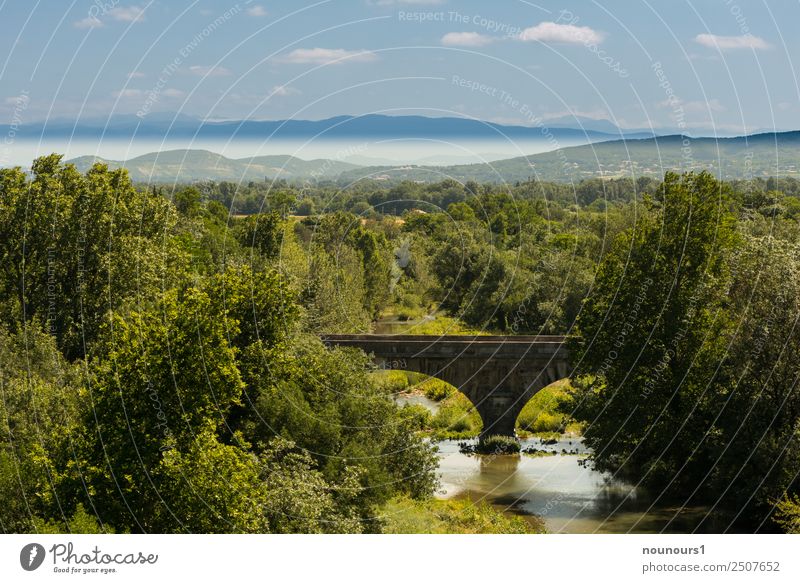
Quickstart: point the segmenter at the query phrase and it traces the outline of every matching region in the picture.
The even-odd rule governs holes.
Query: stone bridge
[[[483,436],[494,434],[514,436],[516,418],[528,400],[544,387],[558,380],[569,376],[569,361],[564,336],[464,336],[378,335],[367,334],[363,335],[326,335],[321,338],[326,344],[358,348],[371,355],[379,368],[413,371],[443,380],[459,389],[474,405],[483,420]]]

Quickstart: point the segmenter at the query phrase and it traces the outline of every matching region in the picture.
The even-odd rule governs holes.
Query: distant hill
[[[483,182],[517,182],[534,177],[549,181],[577,181],[590,178],[637,177],[643,176],[662,177],[665,171],[708,170],[725,179],[777,176],[800,176],[800,132],[783,132],[732,138],[690,138],[678,135],[636,140],[619,140],[566,148],[550,152],[487,163],[443,166],[419,165],[392,166],[388,165],[362,166],[336,160],[320,159],[307,161],[288,155],[261,156],[252,158],[232,159],[205,150],[176,150],[148,154],[122,162],[86,156],[69,161],[85,172],[95,161],[104,162],[112,168],[126,167],[134,180],[160,182],[212,180],[248,181],[279,177],[292,181],[314,179],[332,179],[347,183],[362,179],[439,181],[445,177]]]
[[[725,179],[733,179],[751,176],[800,176],[800,131],[776,133],[768,133],[732,138],[694,138],[678,135],[632,140],[619,140],[572,147],[534,155],[496,161],[492,163],[445,166],[364,167],[344,172],[339,178],[343,181],[351,181],[364,177],[398,180],[440,180],[443,175],[460,180],[475,180],[481,182],[513,182],[535,177],[549,181],[576,181],[589,178],[645,176],[660,177],[668,170],[708,170]]]
[[[113,169],[121,167],[127,168],[133,180],[153,182],[179,182],[205,180],[209,179],[237,181],[264,180],[266,178],[284,178],[288,180],[294,180],[314,178],[325,179],[335,178],[343,172],[359,168],[356,165],[340,161],[323,159],[306,161],[289,155],[277,155],[238,159],[231,159],[218,154],[203,150],[173,150],[157,153],[150,153],[125,161],[108,160],[91,156],[82,156],[68,161],[84,172],[96,162],[103,162]]]
[[[84,139],[153,138],[172,140],[181,138],[202,139],[336,140],[355,139],[392,139],[405,138],[424,139],[455,138],[475,140],[518,140],[547,141],[541,127],[497,124],[468,118],[444,117],[430,117],[414,115],[394,116],[372,114],[360,116],[339,116],[321,120],[226,120],[222,121],[204,120],[183,115],[172,116],[154,113],[140,118],[135,115],[115,115],[108,118],[87,118],[77,122],[59,119],[39,123],[31,122],[14,129],[17,139],[80,138]],[[566,125],[566,120],[560,120],[555,126],[547,125],[551,136],[557,140],[589,142],[625,138],[650,137],[652,133],[622,131],[608,121],[586,120],[586,125],[582,125],[581,120],[573,120],[572,128]],[[11,127],[0,125],[0,133],[6,133]]]

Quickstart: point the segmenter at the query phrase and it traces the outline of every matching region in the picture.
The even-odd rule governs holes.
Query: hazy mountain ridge
[[[384,179],[436,180],[444,174],[459,180],[470,180],[496,182],[513,182],[535,178],[551,181],[572,181],[601,177],[662,176],[666,170],[708,170],[724,179],[731,179],[761,176],[800,176],[800,131],[794,131],[728,138],[693,138],[677,135],[634,140],[618,140],[565,148],[544,153],[501,160],[492,163],[448,166],[378,167],[361,168],[343,173],[339,178],[343,181],[351,181],[363,176],[379,176]]]
[[[751,176],[785,176],[800,175],[800,131],[777,133],[769,133],[733,138],[693,138],[677,135],[635,140],[619,140],[572,147],[534,155],[505,159],[490,163],[441,166],[397,165],[361,166],[338,160],[323,159],[305,160],[287,155],[260,156],[249,158],[233,159],[204,150],[175,150],[143,155],[124,162],[107,160],[86,156],[70,160],[81,170],[86,170],[97,160],[114,168],[126,166],[134,180],[163,182],[207,180],[260,180],[279,177],[289,180],[334,179],[344,183],[367,178],[381,180],[413,180],[436,181],[448,176],[463,181],[516,182],[534,177],[551,181],[575,181],[588,178],[644,176],[661,177],[666,170],[708,170],[725,179],[745,178]]]
[[[500,124],[467,118],[410,115],[396,116],[373,114],[358,116],[343,115],[321,120],[204,120],[187,116],[150,115],[140,118],[133,114],[112,116],[108,118],[90,118],[77,122],[59,119],[37,123],[30,123],[15,129],[18,138],[129,138],[156,137],[165,139],[184,138],[200,139],[211,138],[313,139],[318,140],[330,140],[368,138],[452,138],[494,140],[519,139],[544,140],[543,127],[556,139],[571,140],[579,139],[592,141],[653,136],[652,132],[621,130],[608,121],[585,125],[577,118],[570,128],[562,119],[553,126],[532,126]],[[0,125],[0,132],[10,127]]]
[[[86,171],[96,162],[104,163],[113,169],[126,167],[134,181],[171,182],[209,180],[250,181],[276,177],[291,180],[314,178],[334,178],[343,172],[358,168],[355,164],[329,159],[305,160],[288,155],[259,156],[250,158],[233,159],[205,150],[173,150],[156,153],[150,153],[124,161],[109,160],[93,156],[83,156],[68,161],[73,164],[81,171]]]

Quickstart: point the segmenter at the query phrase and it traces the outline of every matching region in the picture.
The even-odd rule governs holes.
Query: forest
[[[538,414],[518,421],[520,431],[564,431],[567,423],[580,427],[595,469],[613,472],[679,503],[702,503],[733,516],[747,528],[800,532],[800,399],[797,354],[800,343],[800,183],[790,178],[720,182],[707,173],[561,184],[531,181],[505,185],[445,180],[435,183],[360,181],[345,188],[332,183],[202,183],[174,186],[133,184],[126,172],[97,164],[84,173],[53,155],[35,160],[30,175],[19,169],[0,169],[0,258],[0,496],[0,527],[5,532],[208,532],[341,533],[376,532],[540,532],[543,528],[464,500],[437,501],[436,439],[474,435],[478,428],[469,404],[454,402],[434,416],[392,400],[399,384],[428,383],[424,390],[451,398],[452,390],[424,380],[379,374],[363,352],[323,346],[319,334],[370,332],[379,321],[420,322],[415,334],[569,334],[577,373],[559,388],[545,425]]]

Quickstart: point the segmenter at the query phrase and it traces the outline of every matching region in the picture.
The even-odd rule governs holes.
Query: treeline
[[[416,209],[427,212],[446,211],[450,204],[467,201],[473,197],[485,194],[506,194],[518,201],[538,201],[543,205],[564,207],[574,205],[584,207],[592,205],[601,210],[609,204],[630,203],[658,190],[660,181],[650,177],[641,177],[635,180],[628,178],[607,179],[593,178],[574,183],[531,181],[502,184],[467,182],[463,183],[450,179],[434,182],[360,180],[351,184],[339,184],[330,180],[304,184],[290,183],[284,180],[240,183],[226,182],[202,182],[195,185],[204,200],[213,200],[222,204],[235,215],[290,210],[292,214],[303,216],[343,211],[369,218],[377,214],[401,216],[406,212]],[[739,198],[750,197],[749,204],[761,204],[765,198],[772,202],[775,211],[795,217],[800,213],[800,179],[782,178],[739,180],[728,183]],[[164,187],[159,190],[170,198],[172,190]],[[184,186],[176,186],[179,192]]]
[[[392,186],[361,183],[346,191],[315,190],[313,208],[321,211],[307,216],[297,214],[298,203],[291,190],[273,189],[263,204],[273,210],[243,219],[244,224],[258,224],[261,234],[251,236],[264,254],[268,240],[281,264],[309,264],[313,282],[302,290],[303,303],[316,315],[317,331],[365,332],[379,315],[393,315],[410,320],[442,311],[476,330],[522,334],[561,334],[571,332],[584,299],[591,292],[600,264],[616,238],[635,225],[663,199],[664,183],[646,178],[638,182],[589,180],[575,186],[553,183],[524,183],[510,189],[446,180],[436,184],[404,183]],[[794,241],[800,216],[799,182],[793,179],[756,179],[723,184],[739,224],[752,235],[768,235]],[[196,190],[195,196],[205,199],[208,195]],[[299,247],[306,253],[300,260],[297,255]],[[785,186],[786,192],[771,189]]]

